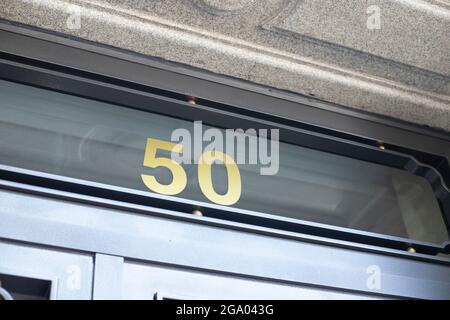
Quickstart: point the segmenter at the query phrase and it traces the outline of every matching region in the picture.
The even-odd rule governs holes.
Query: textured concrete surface
[[[289,91],[316,97],[320,99],[356,108],[450,131],[450,1],[446,0],[162,0],[1,0],[0,5],[0,17],[161,58]]]
[[[293,34],[297,34],[324,42],[365,52],[400,63],[435,72],[446,76],[450,76],[450,11],[432,5],[410,0],[400,1],[385,0],[373,1],[338,0],[333,2],[325,0],[304,0],[298,4],[294,10],[280,15],[270,22],[272,28]],[[377,5],[380,9],[380,29],[376,30],[367,28],[368,8],[368,3]]]

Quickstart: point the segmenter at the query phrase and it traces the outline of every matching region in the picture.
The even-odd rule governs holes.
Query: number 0
[[[241,178],[239,168],[232,158],[228,155],[218,151],[213,150],[211,151],[207,151],[203,153],[199,160],[198,171],[198,179],[200,188],[205,196],[212,202],[223,205],[233,205],[238,201],[241,195]],[[228,176],[228,190],[226,194],[222,195],[218,194],[214,189],[212,179],[212,165],[215,159],[223,162],[227,170]]]

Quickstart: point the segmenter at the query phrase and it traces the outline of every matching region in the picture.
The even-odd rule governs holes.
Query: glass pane
[[[26,277],[24,277],[6,274],[0,274],[0,300],[50,300],[51,285],[51,281]]]
[[[141,179],[141,174],[154,175],[159,183],[168,184],[173,180],[169,169],[161,167],[154,169],[143,167],[146,144],[148,137],[169,141],[174,130],[184,128],[192,132],[194,127],[192,122],[172,118],[8,82],[0,81],[0,163],[14,166],[150,192]],[[238,164],[242,185],[242,193],[235,207],[277,215],[355,229],[403,237],[440,244],[449,238],[437,201],[430,186],[425,179],[400,170],[288,144],[280,143],[279,152],[279,172],[273,176],[260,175],[260,165]],[[209,202],[198,184],[198,165],[182,164],[187,176],[187,186],[177,197]],[[212,172],[212,184],[217,194],[225,194],[228,189],[228,176],[224,164],[214,164]],[[170,152],[158,150],[157,157],[170,157]]]

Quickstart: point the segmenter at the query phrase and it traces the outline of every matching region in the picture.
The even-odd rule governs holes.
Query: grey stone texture
[[[0,5],[0,17],[156,57],[192,66],[225,75],[355,108],[445,130],[450,132],[450,0],[153,0],[1,0]]]

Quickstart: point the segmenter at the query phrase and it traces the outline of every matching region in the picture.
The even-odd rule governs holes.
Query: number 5
[[[150,168],[164,167],[170,170],[172,177],[172,182],[167,185],[160,184],[154,176],[141,174],[141,177],[145,185],[151,190],[158,193],[168,195],[175,195],[182,192],[185,188],[187,184],[187,178],[186,173],[180,164],[170,158],[156,157],[156,151],[159,149],[178,153],[182,153],[183,148],[182,144],[178,144],[166,141],[150,138],[148,138],[147,141],[143,165]]]

